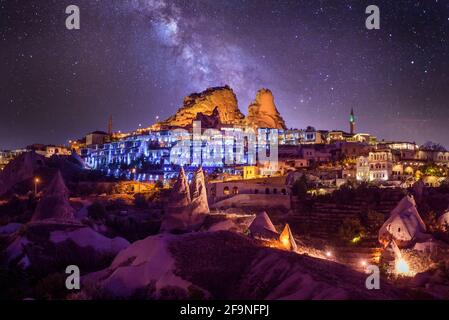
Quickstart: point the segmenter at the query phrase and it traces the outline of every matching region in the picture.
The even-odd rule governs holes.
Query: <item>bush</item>
[[[148,208],[148,198],[143,194],[136,194],[134,197],[134,204],[136,208],[144,209]]]
[[[162,181],[158,180],[155,184],[155,187],[159,189],[162,189],[164,187]]]
[[[350,184],[346,183],[340,187],[341,188],[337,190],[332,193],[332,197],[334,201],[336,204],[345,205],[351,204],[354,199],[356,196],[356,192],[354,188]]]
[[[69,292],[65,286],[66,276],[65,274],[57,273],[53,273],[39,281],[34,290],[35,295],[37,299],[54,300],[59,300],[64,299]]]
[[[379,230],[382,226],[385,220],[385,216],[382,213],[374,211],[369,211],[367,215],[366,220],[365,226],[367,231],[370,235],[375,235],[377,236]]]
[[[344,240],[346,242],[350,242],[354,244],[357,244],[363,237],[365,233],[365,229],[362,224],[359,218],[346,218],[343,222],[339,229],[338,234],[340,239]]]
[[[307,179],[305,175],[303,174],[300,178],[293,183],[292,188],[292,194],[296,196],[298,199],[299,200],[303,200],[306,198],[308,189]]]
[[[19,300],[27,297],[30,293],[28,287],[29,277],[22,269],[18,268],[9,268],[5,266],[2,259],[0,266],[0,300]]]
[[[92,185],[85,183],[78,185],[77,191],[76,193],[81,196],[88,196],[94,193],[94,189]]]
[[[90,206],[88,208],[88,217],[94,220],[101,220],[106,218],[107,213],[103,205],[99,202],[95,202]]]
[[[433,233],[437,231],[438,231],[439,227],[437,215],[434,211],[432,211],[428,213],[424,218],[425,223],[429,231]]]

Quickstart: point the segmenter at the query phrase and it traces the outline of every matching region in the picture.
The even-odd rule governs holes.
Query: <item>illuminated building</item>
[[[364,157],[362,156],[357,159],[356,176],[358,181],[386,181],[390,179],[392,175],[393,165],[393,158],[392,153],[390,149],[377,149],[379,150],[374,150],[369,153],[368,157]]]
[[[22,149],[19,149],[15,150],[0,150],[0,170],[3,170],[6,165],[15,158],[21,154],[27,151],[27,150]]]

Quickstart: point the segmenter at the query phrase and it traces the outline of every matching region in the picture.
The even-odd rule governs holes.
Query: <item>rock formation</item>
[[[402,255],[399,248],[394,240],[392,239],[393,240],[389,241],[387,245],[382,252],[380,257],[380,261],[381,263],[389,266],[390,267],[394,268],[395,261],[401,259]]]
[[[23,269],[32,268],[37,268],[43,270],[49,274],[60,271],[61,265],[68,265],[73,264],[83,266],[94,270],[101,266],[104,266],[105,261],[109,261],[122,250],[129,246],[130,243],[125,239],[120,237],[109,238],[87,227],[81,225],[65,224],[31,223],[23,231],[19,233],[5,250],[5,257],[7,262]],[[68,253],[66,254],[54,254],[56,253]]]
[[[252,127],[257,128],[266,128],[287,129],[284,121],[277,109],[274,102],[274,98],[272,92],[268,89],[262,89],[257,92],[256,99],[250,105],[248,109],[248,114],[245,120],[246,124]]]
[[[183,167],[181,169],[177,180],[174,185],[168,206],[167,205],[165,216],[161,226],[161,231],[187,231],[198,227],[202,222],[205,216],[204,215],[210,213],[209,209],[206,190],[204,172],[200,166],[196,171],[191,185],[189,186]]]
[[[364,284],[367,276],[348,267],[334,262],[259,246],[246,237],[232,232],[220,231],[193,233],[175,236],[171,235],[156,235],[135,242],[118,254],[110,266],[100,271],[82,276],[82,299],[91,299],[96,295],[125,299],[171,299],[185,300],[202,299],[292,300],[306,299],[310,300],[335,299],[396,299],[405,298],[407,291],[403,289],[395,289],[387,279],[382,282],[382,290],[366,290]],[[95,290],[88,290],[94,286]]]
[[[207,129],[209,128],[216,129],[214,128],[219,128],[221,124],[219,111],[217,106],[213,111],[211,115],[207,115],[202,113],[198,113],[194,121],[198,121],[201,122],[201,128]],[[189,128],[192,126],[188,126]]]
[[[161,231],[166,231],[181,230],[186,228],[189,221],[190,215],[190,209],[191,201],[189,184],[183,168],[181,168],[177,180],[173,186],[171,193],[169,202],[166,208],[164,219],[161,226]]]
[[[445,231],[448,230],[449,230],[449,210],[448,208],[438,219],[438,224],[440,229]]]
[[[33,215],[31,222],[46,220],[53,220],[74,221],[74,211],[69,202],[69,192],[65,184],[60,171],[57,171],[49,186],[45,190],[43,198],[39,202]]]
[[[264,211],[256,216],[256,217],[249,227],[249,230],[252,236],[256,238],[269,239],[273,239],[277,240],[279,238],[279,234],[271,221],[267,213]]]
[[[179,127],[183,128],[191,126],[193,121],[197,118],[200,112],[203,116],[212,116],[216,108],[219,116],[220,124],[241,124],[245,116],[239,110],[236,96],[232,89],[228,86],[216,87],[210,88],[200,93],[194,93],[184,98],[183,106],[172,116],[165,120],[154,125],[152,129],[169,129]]]
[[[382,226],[379,232],[379,241],[384,244],[389,243],[393,238],[399,247],[405,247],[422,238],[426,231],[426,227],[417,210],[415,201],[413,196],[405,196],[392,211],[389,217]]]
[[[45,166],[45,158],[42,156],[37,154],[33,151],[22,154],[13,160],[5,167],[3,171],[0,171],[0,196],[7,192],[15,185],[26,180],[33,178],[36,170],[40,168]]]
[[[192,217],[206,213],[210,212],[208,204],[204,172],[200,166],[196,171],[192,182],[191,189],[191,201]]]
[[[286,224],[284,228],[284,229],[279,237],[279,240],[282,245],[288,250],[292,251],[296,251],[297,249],[297,245],[295,241],[294,237],[288,224]]]

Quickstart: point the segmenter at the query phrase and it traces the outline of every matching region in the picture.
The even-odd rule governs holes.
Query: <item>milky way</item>
[[[186,14],[176,3],[164,0],[136,0],[124,4],[125,8],[129,7],[138,14],[141,14],[148,18],[151,23],[152,31],[156,34],[161,45],[166,47],[169,51],[171,58],[175,60],[175,70],[170,71],[175,75],[179,67],[189,76],[193,90],[202,90],[211,86],[228,84],[247,99],[255,93],[257,77],[257,67],[243,49],[232,41],[223,37],[218,30],[213,30],[217,25],[211,25],[207,15],[202,13],[200,9],[194,7],[194,16]]]
[[[131,130],[152,124],[158,116],[163,119],[174,113],[180,106],[185,95],[213,86],[229,84],[237,93],[240,109],[245,113],[258,88],[267,87],[273,91],[277,106],[289,127],[301,128],[312,125],[319,129],[348,129],[348,112],[353,107],[356,113],[358,132],[371,132],[379,138],[423,142],[430,140],[449,146],[449,47],[449,1],[296,1],[240,0],[218,1],[213,0],[179,1],[158,0],[100,1],[84,0],[64,1],[34,0],[28,1],[0,0],[0,149],[25,146],[32,143],[62,143],[96,129],[105,130],[108,117],[113,116],[115,130]],[[81,12],[81,31],[65,30],[65,7],[70,4],[79,5]],[[365,29],[365,7],[371,4],[379,5],[381,15],[381,30]]]

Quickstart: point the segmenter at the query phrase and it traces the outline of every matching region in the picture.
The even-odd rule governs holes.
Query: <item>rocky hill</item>
[[[217,114],[218,112],[219,124],[239,124],[243,122],[244,116],[240,111],[238,107],[237,97],[233,91],[228,85],[223,87],[216,87],[210,88],[200,93],[194,93],[184,98],[183,105],[175,114],[164,121],[158,123],[153,126],[153,129],[167,129],[179,127],[183,128],[191,126],[193,121],[198,118],[211,117],[214,113],[214,109]]]
[[[256,98],[250,105],[248,109],[248,115],[246,118],[239,109],[236,95],[229,86],[209,88],[201,93],[194,93],[184,98],[183,106],[172,116],[164,121],[157,123],[150,128],[154,130],[180,128],[184,128],[191,129],[193,121],[201,121],[202,128],[219,128],[223,125],[247,125],[254,128],[269,128],[286,129],[285,123],[278,111],[274,102],[274,97],[271,91],[267,89],[262,89],[257,92]]]
[[[330,299],[396,299],[409,297],[405,291],[396,289],[384,281],[381,290],[366,290],[365,285],[366,275],[339,264],[294,253],[259,246],[252,239],[232,232],[219,231],[178,235],[167,234],[154,236],[138,241],[119,253],[110,266],[104,270],[86,275],[83,280],[85,290],[79,298],[92,298],[91,294],[103,297],[153,299]],[[90,293],[89,287],[95,287],[94,291]]]
[[[28,152],[19,156],[8,164],[0,174],[0,196],[7,192],[15,185],[23,181],[30,179],[34,177],[36,171],[40,168],[45,166],[46,158],[33,152]]]

